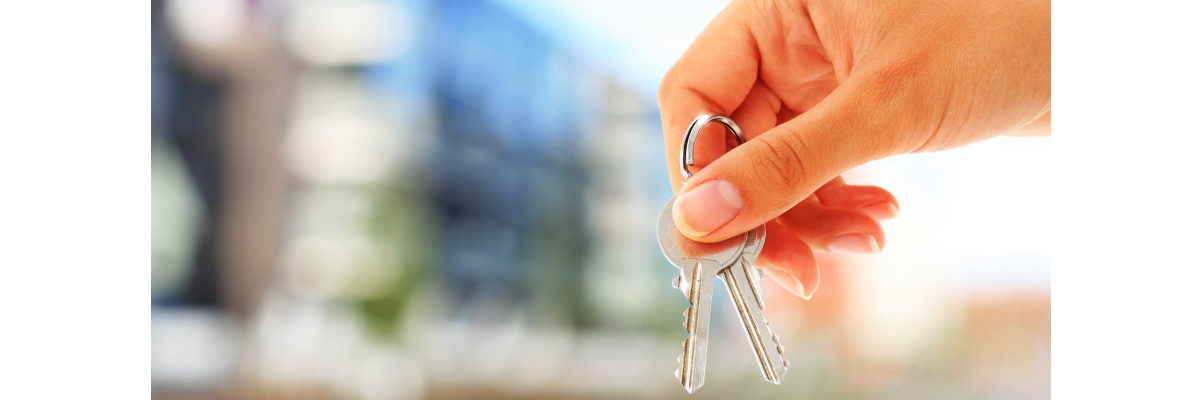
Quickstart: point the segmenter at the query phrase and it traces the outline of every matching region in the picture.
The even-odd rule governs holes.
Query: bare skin
[[[674,212],[676,224],[685,235],[702,242],[721,241],[767,222],[769,239],[759,259],[767,274],[791,292],[808,299],[820,282],[812,251],[872,253],[881,251],[886,240],[879,222],[899,216],[899,204],[891,193],[879,187],[847,185],[840,176],[844,171],[870,161],[906,153],[946,150],[999,136],[1049,136],[1051,103],[1050,0],[923,0],[891,1],[857,0],[735,0],[711,22],[663,78],[658,92],[669,166],[677,165],[679,144],[689,123],[702,113],[713,112],[732,117],[751,139],[739,147],[714,124],[706,127],[697,144],[695,175],[685,183],[675,167],[667,168],[678,196]]]

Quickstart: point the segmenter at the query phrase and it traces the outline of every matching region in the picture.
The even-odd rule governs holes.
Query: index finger
[[[756,42],[745,20],[747,2],[734,2],[725,8],[698,36],[680,58],[665,75],[658,90],[658,101],[663,125],[668,169],[673,188],[676,193],[682,188],[684,180],[677,167],[681,142],[688,126],[696,117],[710,112],[728,116],[743,102],[758,77],[759,57]],[[701,144],[724,143],[724,137],[700,136],[698,140]]]

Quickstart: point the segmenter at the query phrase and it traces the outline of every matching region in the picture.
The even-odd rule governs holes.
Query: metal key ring
[[[738,125],[730,118],[712,113],[708,113],[695,118],[689,127],[681,144],[680,157],[680,169],[685,182],[692,176],[687,167],[694,165],[694,149],[700,130],[710,122],[718,122],[725,126],[729,132],[733,134],[739,146],[745,142],[742,131]]]

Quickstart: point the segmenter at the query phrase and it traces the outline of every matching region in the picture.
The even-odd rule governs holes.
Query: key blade
[[[695,262],[691,270],[685,268],[685,273],[681,275],[687,284],[683,286],[687,289],[685,293],[689,301],[690,305],[684,314],[685,318],[684,326],[688,332],[688,337],[683,343],[684,350],[680,358],[680,368],[675,372],[681,383],[689,393],[693,393],[704,384],[704,380],[712,298],[712,287],[715,276],[714,265],[703,262]]]
[[[778,336],[772,333],[768,323],[762,314],[763,306],[761,289],[757,281],[758,276],[751,263],[744,259],[722,271],[722,277],[728,287],[731,298],[738,312],[749,341],[754,351],[764,377],[769,382],[780,384],[787,370],[787,363],[783,356],[783,347],[778,340]]]

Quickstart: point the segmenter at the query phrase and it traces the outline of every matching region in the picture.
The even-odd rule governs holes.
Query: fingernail
[[[836,252],[845,253],[879,253],[881,250],[875,238],[870,235],[859,233],[845,234],[834,238],[829,245],[830,249]]]
[[[877,221],[884,221],[892,219],[898,216],[899,212],[897,206],[889,202],[882,202],[860,208],[857,210],[865,213]]]
[[[723,226],[734,218],[741,210],[743,203],[742,199],[733,184],[720,180],[713,180],[704,183],[688,191],[675,200],[673,212],[675,221],[681,230],[689,230],[694,234],[703,236]]]
[[[803,281],[794,274],[789,272],[773,268],[770,268],[766,270],[768,274],[774,277],[782,274],[791,279],[792,283],[791,287],[786,288],[792,293],[806,300],[810,300],[813,294],[816,290],[819,282],[815,283],[809,288],[804,285]],[[776,282],[782,282],[786,280],[775,279]]]
[[[791,277],[795,284],[795,293],[802,298],[806,300],[810,300],[816,288],[814,286],[811,290],[807,290],[804,284],[799,278],[792,274],[788,273],[789,276]]]

